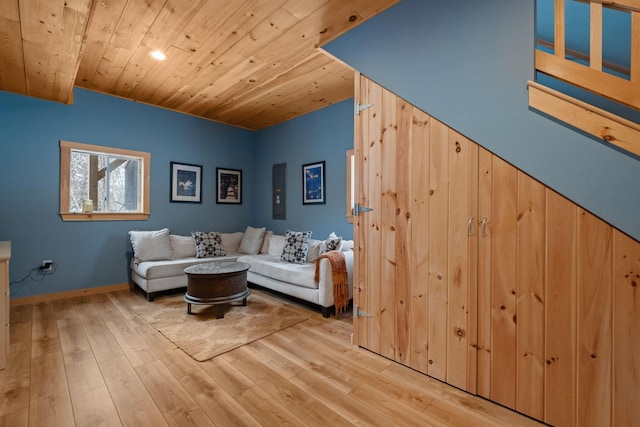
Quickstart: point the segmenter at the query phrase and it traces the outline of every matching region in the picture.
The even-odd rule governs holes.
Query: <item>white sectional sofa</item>
[[[291,296],[310,302],[321,307],[324,318],[328,317],[334,304],[332,269],[330,262],[325,258],[319,259],[319,279],[316,283],[314,279],[317,258],[322,248],[323,241],[315,240],[310,241],[307,262],[303,264],[299,264],[283,261],[281,255],[283,249],[285,236],[272,234],[266,237],[268,241],[266,253],[239,256],[237,260],[252,265],[247,274],[248,282]],[[349,284],[349,299],[353,299],[353,241],[343,241],[340,249],[344,252]]]
[[[249,263],[251,267],[247,274],[248,282],[319,306],[324,316],[328,318],[334,305],[332,269],[329,260],[323,257],[319,261],[319,277],[317,282],[314,278],[317,258],[326,241],[309,240],[308,250],[304,264],[282,261],[281,256],[285,244],[283,235],[275,235],[262,229],[247,227],[246,232],[219,233],[223,255],[218,252],[214,256],[198,257],[196,245],[192,236],[171,235],[168,229],[146,232],[130,231],[130,235],[134,253],[131,263],[131,285],[143,291],[150,302],[156,295],[174,290],[181,290],[187,286],[187,277],[183,270],[190,265],[220,261],[237,261]],[[349,299],[353,297],[353,241],[341,241],[340,248],[344,254],[349,283]]]

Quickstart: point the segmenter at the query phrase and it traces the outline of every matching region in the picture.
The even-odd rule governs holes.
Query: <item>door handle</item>
[[[483,217],[481,222],[482,226],[482,237],[487,237],[487,216]]]
[[[468,234],[469,236],[473,236],[474,235],[473,230],[473,218],[472,215],[469,219],[468,224]]]

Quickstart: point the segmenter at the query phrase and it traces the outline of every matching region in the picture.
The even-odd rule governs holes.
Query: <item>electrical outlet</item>
[[[51,260],[43,260],[41,266],[40,265],[40,270],[45,271],[51,271],[53,267],[53,261]]]

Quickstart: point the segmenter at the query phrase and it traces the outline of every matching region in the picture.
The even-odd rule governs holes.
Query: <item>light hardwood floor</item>
[[[325,319],[318,313],[310,311],[308,320],[205,362],[195,361],[134,313],[133,306],[149,303],[139,295],[126,291],[117,292],[11,307],[11,345],[7,369],[0,371],[0,426],[120,426],[188,426],[278,425],[303,426],[381,425],[452,426],[536,426],[540,424],[492,403],[465,393],[362,349],[350,345],[351,317]]]

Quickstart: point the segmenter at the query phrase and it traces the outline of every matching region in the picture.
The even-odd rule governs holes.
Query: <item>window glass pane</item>
[[[138,161],[136,160],[119,157],[109,157],[109,161],[106,166],[109,179],[105,181],[108,188],[107,196],[105,202],[109,211],[120,212],[138,211],[138,178],[137,180]]]
[[[82,203],[89,201],[92,206],[91,212],[135,212],[140,211],[140,202],[139,179],[141,159],[97,153],[90,153],[81,151],[71,150],[70,185],[70,212],[82,212],[87,205]]]
[[[75,151],[71,151],[70,178],[70,189],[69,212],[82,212],[82,206],[83,200],[89,200],[89,154]]]

